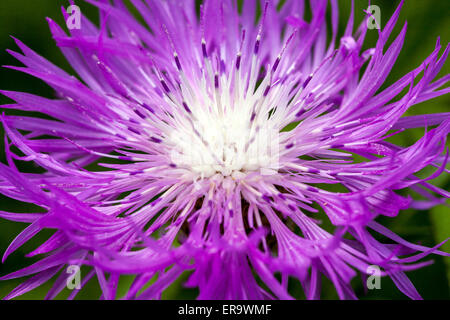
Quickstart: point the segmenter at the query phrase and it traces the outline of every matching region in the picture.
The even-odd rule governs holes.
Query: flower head
[[[47,298],[55,298],[66,285],[66,265],[83,265],[90,269],[81,286],[96,275],[105,299],[115,299],[119,278],[128,273],[135,277],[124,299],[157,299],[170,284],[188,270],[190,275],[185,285],[199,288],[199,299],[289,299],[288,278],[299,280],[308,299],[320,298],[320,280],[323,274],[332,281],[340,298],[356,298],[349,281],[359,272],[367,276],[370,265],[378,265],[410,299],[421,297],[403,272],[429,264],[418,261],[430,253],[449,255],[441,251],[407,242],[374,220],[380,215],[394,217],[404,208],[426,209],[442,203],[449,193],[427,182],[445,172],[448,159],[444,141],[450,130],[449,113],[401,117],[410,107],[450,91],[444,87],[450,76],[435,80],[448,55],[449,45],[440,57],[440,42],[422,64],[384,90],[380,90],[401,51],[407,24],[388,46],[388,40],[397,21],[401,4],[381,31],[375,48],[362,50],[370,16],[354,31],[353,12],[339,40],[337,0],[310,1],[311,18],[306,22],[304,1],[244,1],[241,11],[236,1],[205,0],[197,13],[196,1],[132,1],[147,25],[139,24],[121,1],[86,1],[100,8],[100,28],[83,17],[81,29],[73,29],[68,36],[53,20],[48,20],[53,37],[79,78],[69,75],[16,40],[23,53],[10,52],[26,67],[10,67],[46,81],[59,96],[54,100],[19,92],[1,92],[17,103],[3,107],[43,113],[51,118],[4,115],[0,117],[8,139],[6,151],[9,165],[0,164],[0,192],[8,197],[38,205],[44,213],[25,214],[0,212],[0,217],[31,224],[7,247],[3,260],[45,227],[57,231],[29,256],[45,255],[39,262],[1,278],[6,279],[33,275],[6,297],[13,299],[58,275]],[[391,135],[415,127],[431,127],[414,145],[402,147],[386,141]],[[45,170],[42,174],[20,173],[13,160],[32,161]],[[316,218],[321,210],[333,226],[326,230]],[[397,192],[402,189],[419,193],[425,199],[417,200]],[[419,178],[415,173],[430,167],[436,171],[428,178]],[[327,39],[327,10],[331,11],[331,39]],[[392,242],[382,243],[373,234],[379,233]],[[14,145],[20,154],[9,149]]]

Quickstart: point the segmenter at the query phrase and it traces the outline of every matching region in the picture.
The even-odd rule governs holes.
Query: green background
[[[10,35],[17,37],[34,50],[54,63],[75,75],[52,40],[45,17],[50,17],[61,25],[65,25],[61,12],[61,6],[67,7],[68,2],[60,0],[0,0],[0,65],[21,65],[5,52],[7,48],[18,51]],[[450,0],[407,0],[393,34],[398,34],[404,21],[408,20],[408,29],[404,46],[396,64],[384,87],[419,65],[434,49],[437,37],[441,36],[441,43],[445,46],[450,40]],[[394,219],[380,218],[380,222],[409,241],[431,246],[445,239],[450,235],[450,209],[444,205],[429,211],[406,210]],[[407,273],[424,299],[449,299],[450,259],[433,255],[434,264],[425,268]],[[30,76],[11,70],[0,68],[0,89],[28,92],[48,97],[53,97],[53,92],[46,84]],[[29,242],[10,256],[4,264],[0,264],[0,276],[28,265],[38,259],[23,257],[48,237],[52,232],[48,230],[40,233],[34,240]],[[381,290],[371,290],[366,294],[359,279],[354,279],[354,287],[358,296],[363,299],[408,299],[397,290],[390,279],[383,277]],[[408,115],[449,111],[450,99],[448,95],[412,107]],[[9,243],[24,228],[25,224],[0,220],[0,251],[2,255]],[[196,290],[183,288],[181,279],[168,289],[162,298],[173,299],[191,299],[196,297]],[[32,212],[37,208],[0,196],[0,210],[16,212]],[[399,1],[382,0],[371,3],[380,6],[382,26],[386,23]],[[417,129],[395,137],[392,141],[405,146],[410,145],[423,134],[423,129]],[[100,290],[94,278],[78,296],[79,299],[97,299],[100,295]],[[17,299],[42,299],[51,285],[46,284]],[[76,1],[83,13],[96,23],[98,21],[96,8],[81,1]],[[350,0],[340,1],[340,29],[342,33],[350,8]],[[0,281],[0,298],[4,297],[7,293],[20,283],[22,279]],[[364,16],[362,11],[367,5],[367,0],[355,0],[355,16],[358,24]],[[331,284],[325,280],[322,297],[326,299],[336,299],[337,295]],[[377,37],[377,30],[369,30],[365,47],[373,47]],[[448,175],[436,179],[433,183],[447,190],[450,188]],[[119,291],[119,295],[124,292],[132,278],[126,276]],[[31,164],[19,164],[20,168],[29,172],[37,169]],[[3,138],[0,141],[0,160],[5,163]],[[298,285],[292,281],[292,293],[301,298]],[[449,74],[450,69],[449,61],[439,75]],[[0,95],[0,104],[12,102]],[[58,298],[63,299],[69,293],[67,289]],[[443,249],[450,253],[450,245],[446,244]],[[3,137],[4,131],[0,126],[0,135]],[[6,110],[9,115],[17,112]]]

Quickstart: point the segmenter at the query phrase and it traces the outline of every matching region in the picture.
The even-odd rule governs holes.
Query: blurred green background
[[[52,40],[45,17],[50,17],[64,27],[65,25],[61,12],[61,6],[68,7],[68,1],[58,0],[0,0],[0,65],[21,65],[5,52],[7,48],[18,51],[10,35],[18,38],[41,55],[71,73],[75,75]],[[419,65],[434,49],[437,37],[441,36],[441,43],[445,46],[450,40],[450,0],[407,0],[393,34],[398,34],[404,21],[408,20],[408,31],[403,49],[395,66],[384,87]],[[412,242],[432,246],[450,236],[450,209],[444,205],[429,211],[406,210],[394,219],[379,219],[382,223],[401,236]],[[424,299],[449,299],[450,267],[449,258],[433,256],[434,264],[425,268],[407,273]],[[28,92],[48,97],[53,97],[53,92],[46,84],[30,76],[11,70],[0,68],[0,89]],[[9,257],[5,264],[0,264],[0,276],[36,262],[36,258],[23,257],[53,233],[50,229],[41,233]],[[354,279],[354,286],[359,297],[363,299],[408,299],[397,290],[390,279],[382,278],[382,290],[371,290],[365,294],[360,279]],[[408,114],[418,114],[450,111],[450,99],[448,95],[412,107]],[[2,255],[9,243],[27,225],[0,220],[0,254]],[[196,290],[183,288],[181,278],[164,294],[163,298],[172,299],[191,299],[196,297]],[[0,210],[16,212],[33,212],[37,208],[0,196]],[[371,3],[380,6],[383,27],[400,1],[380,0]],[[87,287],[78,295],[78,299],[98,299],[100,291],[95,279],[90,281]],[[424,133],[422,129],[397,136],[393,139],[397,144],[410,145]],[[17,299],[43,299],[51,284],[46,284]],[[350,0],[340,1],[340,30],[343,31],[350,9]],[[97,11],[94,7],[81,1],[76,1],[83,13],[93,21],[98,22]],[[4,297],[7,293],[20,283],[21,279],[0,282],[0,298]],[[367,6],[368,0],[355,0],[355,16],[358,23],[363,19],[363,10]],[[326,299],[336,299],[337,295],[331,284],[327,280],[324,284],[322,297]],[[365,47],[373,47],[377,36],[377,30],[369,30]],[[449,191],[449,175],[436,179],[433,183]],[[5,163],[3,139],[3,130],[0,126],[0,160]],[[119,291],[119,297],[126,289],[126,285],[130,283],[131,277],[123,278],[123,285]],[[37,169],[31,164],[20,164],[20,168],[29,172]],[[447,62],[439,76],[450,73],[450,62]],[[292,291],[300,297],[298,284],[292,282]],[[0,96],[0,104],[11,103],[7,98]],[[64,299],[68,293],[67,289],[58,298]],[[450,253],[450,244],[446,244],[443,249]],[[8,110],[9,114],[15,113]]]

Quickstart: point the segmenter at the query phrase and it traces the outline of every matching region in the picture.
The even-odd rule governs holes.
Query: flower
[[[206,0],[197,13],[195,1],[132,1],[147,24],[143,27],[120,1],[88,1],[102,12],[99,29],[83,16],[80,29],[71,30],[69,37],[53,20],[48,20],[54,39],[79,77],[71,76],[16,40],[23,53],[9,52],[26,66],[10,67],[43,80],[55,90],[58,99],[47,99],[26,93],[1,91],[17,103],[2,107],[39,112],[49,117],[1,115],[1,120],[7,136],[6,149],[8,165],[0,164],[0,192],[5,196],[42,207],[42,213],[0,212],[2,218],[31,224],[7,247],[3,260],[43,229],[55,229],[55,234],[27,256],[43,255],[42,259],[28,267],[3,276],[2,280],[32,275],[7,296],[9,300],[57,277],[46,298],[55,298],[67,284],[67,265],[83,266],[90,271],[82,279],[81,287],[94,276],[98,279],[103,299],[115,299],[120,276],[135,276],[123,299],[159,299],[163,291],[186,271],[191,272],[185,286],[199,288],[198,299],[291,299],[287,281],[292,278],[301,283],[307,299],[319,299],[322,275],[330,279],[341,299],[357,298],[349,282],[359,273],[368,276],[373,265],[380,267],[381,276],[389,276],[403,293],[416,300],[421,297],[404,272],[430,264],[418,261],[430,254],[450,255],[438,250],[440,245],[430,248],[407,242],[376,221],[379,216],[395,217],[405,208],[427,209],[443,203],[450,193],[427,182],[447,171],[448,155],[444,142],[450,130],[450,113],[401,117],[411,106],[449,92],[448,76],[435,80],[446,59],[450,47],[439,57],[441,44],[416,68],[384,90],[380,89],[398,57],[406,32],[406,24],[390,45],[386,45],[398,18],[403,1],[381,31],[375,48],[362,50],[370,16],[354,31],[353,11],[343,35],[338,39],[337,1],[318,0],[310,2],[311,18],[306,22],[304,1],[264,1],[259,14],[257,0],[244,1],[241,12],[236,1]],[[387,138],[404,130],[426,126],[425,135],[408,148],[388,142]],[[13,161],[34,161],[45,173],[22,173]],[[416,174],[425,168],[435,168],[434,174],[422,179]],[[317,219],[322,211],[332,225],[325,229]],[[327,10],[331,10],[331,40],[327,41]],[[413,199],[408,192],[417,192],[423,199]],[[380,234],[390,241],[382,242],[374,234]]]

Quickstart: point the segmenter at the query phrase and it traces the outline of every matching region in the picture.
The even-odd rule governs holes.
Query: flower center
[[[192,113],[190,118],[185,122],[185,126],[177,128],[170,137],[173,147],[171,151],[171,161],[179,167],[189,168],[195,174],[202,177],[209,177],[218,173],[226,177],[238,171],[246,173],[252,171],[261,170],[263,174],[269,174],[278,168],[278,137],[279,131],[273,126],[273,122],[265,115],[262,120],[250,113],[248,108],[237,109],[232,110],[224,108],[218,111],[210,110],[203,110]]]

